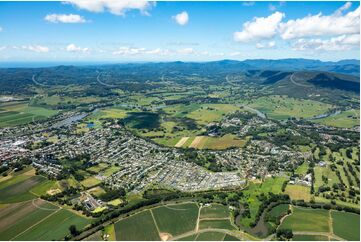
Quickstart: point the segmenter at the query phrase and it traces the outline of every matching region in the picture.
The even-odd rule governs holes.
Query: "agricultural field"
[[[16,240],[60,240],[64,238],[69,232],[69,225],[75,225],[79,229],[83,228],[90,223],[90,220],[84,217],[82,217],[72,212],[65,209],[60,209],[51,214],[51,215],[43,220],[41,220],[35,225],[26,230],[24,233],[20,234],[16,237]]]
[[[293,236],[292,240],[295,241],[328,241],[329,239],[329,237],[328,236],[318,235],[303,235],[297,234]]]
[[[208,218],[227,218],[230,216],[230,212],[227,206],[226,206],[219,204],[211,204],[208,206],[204,206],[201,208],[200,217],[201,219]]]
[[[29,171],[22,173],[16,175],[11,178],[0,183],[0,203],[12,203],[30,200],[37,197],[35,196],[48,188],[50,189],[49,183],[45,177],[39,176],[35,176],[33,170],[29,170]]]
[[[221,137],[198,136],[192,137],[184,137],[180,138],[178,142],[175,145],[175,147],[191,148],[202,149],[207,149],[220,150],[229,148],[234,147],[243,147],[245,144],[247,140],[240,139],[233,135],[228,134]]]
[[[84,180],[80,182],[85,188],[88,188],[96,186],[100,184],[101,182],[100,180],[92,176],[89,177]]]
[[[351,213],[336,211],[332,211],[331,213],[332,219],[333,233],[338,236],[344,239],[354,241],[359,241],[360,239],[360,215]]]
[[[196,238],[195,241],[223,241],[224,237],[225,239],[226,234],[218,232],[202,232],[204,233],[199,233]]]
[[[69,233],[68,227],[72,224],[76,224],[79,229],[90,222],[86,219],[77,215],[72,212],[62,209],[48,202],[39,199],[35,199],[27,202],[10,204],[0,208],[0,240],[60,240]]]
[[[291,229],[294,231],[321,232],[330,233],[329,222],[330,217],[329,215],[329,210],[303,208],[297,207],[293,207],[291,215],[286,217],[281,224],[280,228],[285,229]]]
[[[57,114],[57,111],[41,107],[37,107],[31,106],[26,102],[11,102],[7,103],[0,103],[0,127],[19,125],[24,124],[43,119],[45,119],[54,115]]]
[[[207,229],[211,228],[222,229],[232,230],[236,230],[236,227],[235,227],[231,224],[230,219],[215,219],[211,220],[202,219],[199,223],[199,228],[202,229]]]
[[[196,226],[196,222],[198,215],[198,211],[199,209],[197,205],[193,203],[186,203],[188,204],[172,205],[167,205],[152,209],[152,213],[156,222],[158,226],[159,232],[164,233],[168,233],[174,236],[179,235],[194,229]]]
[[[155,224],[155,222],[150,211],[146,209],[145,211],[138,213],[127,218],[121,220],[114,225],[115,229],[116,239],[122,241],[137,240],[141,241],[146,240],[160,240],[159,233]]]

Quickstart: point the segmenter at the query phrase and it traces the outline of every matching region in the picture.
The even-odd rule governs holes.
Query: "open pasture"
[[[310,118],[327,112],[332,106],[328,104],[316,101],[291,98],[286,96],[269,96],[265,97],[262,97],[248,103],[250,107],[257,109],[262,112],[266,114],[270,118],[274,119],[279,120],[287,119],[288,117],[305,118]]]
[[[115,229],[116,239],[122,241],[127,241],[136,240],[140,241],[151,240],[160,240],[158,231],[151,214],[149,210],[141,212],[119,221],[114,225]]]
[[[195,229],[198,216],[198,210],[199,210],[197,205],[193,203],[185,203],[187,204],[173,205],[167,205],[159,207],[152,209],[152,213],[157,224],[159,229],[159,232],[164,233],[168,233],[174,236],[179,235],[184,233]]]
[[[334,116],[330,116],[325,118],[315,120],[312,122],[320,123],[325,125],[343,128],[350,128],[360,124],[360,114],[359,110],[353,109],[350,110],[342,111],[341,113]]]
[[[288,184],[285,190],[285,193],[289,195],[292,200],[299,200],[310,201],[311,197],[310,192],[310,187],[306,186],[298,185],[292,185]]]
[[[321,232],[330,232],[329,223],[329,219],[330,219],[328,210],[317,209],[313,209],[297,207],[293,207],[292,215],[290,215],[284,219],[280,227],[280,228],[285,229],[291,229],[294,231]]]

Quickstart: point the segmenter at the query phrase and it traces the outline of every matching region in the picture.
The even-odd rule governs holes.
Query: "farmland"
[[[313,209],[306,209],[302,208],[294,207],[291,215],[286,218],[281,225],[281,228],[289,228],[295,231],[301,231],[322,232],[329,232],[329,211],[325,210]]]
[[[29,106],[27,102],[12,102],[8,103],[0,104],[0,127],[3,127],[16,125],[20,125],[50,117],[56,114],[57,111],[45,108]]]
[[[198,206],[195,204],[190,203],[190,204],[175,205],[169,206],[163,206],[158,208],[152,209],[152,213],[157,224],[160,232],[168,233],[174,236],[187,232],[195,228],[198,214]]]
[[[360,240],[360,216],[356,214],[346,213],[347,212],[332,211],[331,213],[332,219],[333,233],[338,236],[347,240],[358,241]]]
[[[120,221],[114,225],[115,227],[116,239],[121,241],[128,240],[160,240],[158,231],[151,214],[149,210],[142,212]]]

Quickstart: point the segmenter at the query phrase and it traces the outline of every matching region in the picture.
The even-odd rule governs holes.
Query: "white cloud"
[[[228,55],[230,56],[239,56],[243,53],[239,52],[233,52]]]
[[[356,34],[360,32],[360,7],[342,16],[342,12],[350,7],[350,3],[347,3],[339,9],[335,11],[335,13],[331,15],[323,15],[320,13],[316,15],[309,15],[305,17],[294,20],[290,20],[285,23],[280,23],[280,34],[283,39],[290,39],[307,37],[314,36],[332,36],[346,34]]]
[[[0,31],[1,33],[3,29],[0,25]]]
[[[86,21],[82,16],[74,14],[49,14],[44,17],[44,20],[54,23],[85,23]]]
[[[350,2],[345,3],[342,7],[341,7],[337,10],[336,10],[334,14],[337,15],[341,15],[342,13],[343,12],[349,9],[352,5],[352,3]]]
[[[360,42],[360,36],[359,34],[356,34],[352,35],[343,35],[328,39],[325,40],[321,39],[300,39],[296,41],[293,45],[293,50],[302,51],[314,50],[319,51],[340,51],[349,50],[359,46]]]
[[[276,45],[275,41],[271,41],[265,44],[259,43],[256,44],[256,48],[261,49],[274,48]]]
[[[113,55],[129,56],[138,55],[162,55],[162,56],[171,54],[171,51],[167,49],[155,48],[157,49],[151,49],[132,47],[125,46],[121,47],[117,50],[113,52]]]
[[[21,48],[25,50],[33,51],[39,53],[45,53],[49,52],[49,48],[45,46],[37,45],[29,45],[27,46],[22,46]]]
[[[122,56],[129,55],[133,55],[142,54],[144,53],[146,49],[144,48],[137,48],[129,47],[123,46],[125,47],[121,47],[117,50],[112,53],[115,55],[124,55]]]
[[[245,1],[247,2],[243,2],[242,5],[248,7],[248,6],[252,6],[256,4],[255,3],[254,1]]]
[[[242,31],[234,33],[234,39],[235,41],[244,42],[252,40],[263,39],[271,38],[276,35],[278,28],[279,24],[283,18],[284,18],[285,14],[280,12],[276,12],[267,17],[255,17],[252,21],[248,21],[243,24],[243,28]]]
[[[89,0],[69,0],[68,2],[81,9],[84,9],[93,12],[101,12],[108,11],[113,14],[118,15],[122,15],[124,16],[127,11],[134,10],[139,10],[142,14],[149,15],[148,11],[151,7],[155,5],[155,2],[151,2],[144,0]]]
[[[191,54],[195,54],[196,53],[194,49],[192,48],[185,48],[183,49],[179,49],[177,52],[180,54],[185,54],[186,55]]]
[[[68,46],[67,44],[66,51],[71,52],[82,52],[84,53],[89,51],[89,48],[83,48],[79,47],[74,44],[69,44]]]
[[[0,46],[0,51],[2,51],[6,49],[8,47],[4,46]]]
[[[172,17],[179,25],[186,25],[188,23],[189,19],[188,13],[185,11],[182,12]]]

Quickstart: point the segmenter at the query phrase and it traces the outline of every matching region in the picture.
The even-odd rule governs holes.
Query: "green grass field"
[[[228,207],[220,204],[212,204],[209,206],[205,206],[201,208],[200,218],[202,219],[205,218],[228,218],[230,214]]]
[[[215,228],[221,229],[234,230],[236,229],[231,223],[229,219],[224,219],[226,220],[201,220],[199,224],[199,227],[200,229]]]
[[[279,205],[278,205],[272,208],[270,212],[268,213],[269,215],[272,219],[276,219],[281,217],[287,214],[289,207],[289,205],[287,204],[281,204]]]
[[[115,227],[116,239],[122,241],[126,241],[137,240],[141,241],[150,240],[160,240],[160,238],[155,224],[151,214],[149,210],[146,210],[130,217],[121,220],[114,225]]]
[[[333,230],[334,234],[344,239],[354,241],[359,241],[360,239],[360,215],[351,213],[337,211],[331,211]]]
[[[172,205],[162,206],[157,208],[151,209],[153,214],[156,222],[161,233],[162,232],[169,233],[173,236],[179,235],[194,229],[196,225],[196,221],[198,216],[198,206],[193,203],[186,203],[188,204]]]
[[[286,119],[289,117],[304,118],[309,118],[321,114],[326,113],[332,106],[328,104],[319,102],[318,101],[290,98],[286,96],[268,96],[266,97],[262,97],[255,100],[250,101],[249,106],[250,106],[266,114],[270,118],[279,120]]]
[[[334,116],[326,117],[326,118],[314,120],[314,122],[320,123],[325,125],[338,127],[345,128],[350,128],[360,124],[360,114],[359,110],[352,109],[352,110],[343,111],[339,114]]]
[[[101,182],[101,181],[92,176],[89,177],[84,180],[80,182],[85,188],[88,188],[96,186],[100,184]]]
[[[306,186],[298,185],[292,185],[288,184],[285,190],[285,193],[289,195],[291,199],[295,200],[299,200],[310,201],[311,197],[310,192],[310,187]]]
[[[309,209],[305,208],[293,207],[293,213],[289,216],[284,219],[280,227],[280,228],[285,229],[291,229],[294,231],[298,231],[321,232],[329,232],[329,211],[320,209]]]
[[[223,237],[223,241],[239,241],[239,239],[233,236],[226,234],[224,238]]]
[[[77,229],[81,229],[91,222],[89,220],[65,209],[60,210],[55,212],[44,220],[32,227],[24,233],[20,234],[15,240],[62,240],[69,232],[69,225],[76,225]]]

